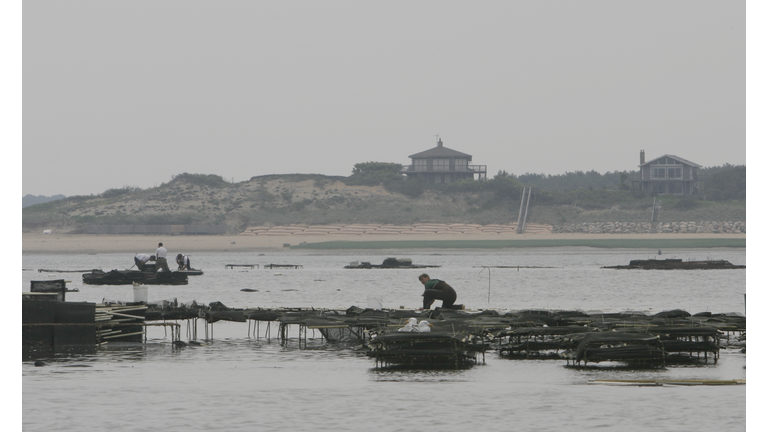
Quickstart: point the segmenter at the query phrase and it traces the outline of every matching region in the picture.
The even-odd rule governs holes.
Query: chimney
[[[640,163],[641,165],[645,163],[645,154],[644,150],[641,150],[640,153]]]
[[[438,143],[438,147],[442,147],[443,145],[442,141],[443,140],[439,139],[437,145]]]

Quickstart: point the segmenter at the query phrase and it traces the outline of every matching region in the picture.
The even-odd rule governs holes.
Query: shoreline
[[[573,246],[657,248],[652,244],[663,244],[657,247],[746,247],[746,234],[723,234],[705,233],[695,234],[665,233],[641,234],[407,234],[309,235],[305,234],[276,236],[208,235],[149,235],[127,234],[123,235],[22,233],[22,254],[111,253],[153,253],[160,241],[169,249],[169,253],[212,252],[253,252],[281,250],[289,250],[284,245],[289,244],[292,249],[299,247],[303,249],[419,248],[540,247]]]

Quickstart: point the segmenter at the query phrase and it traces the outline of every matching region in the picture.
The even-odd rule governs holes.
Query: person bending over
[[[458,305],[454,304],[457,298],[457,295],[454,289],[444,281],[437,279],[432,279],[425,273],[418,277],[419,281],[424,285],[425,289],[423,295],[423,309],[430,309],[435,300],[442,300],[441,308],[463,310],[464,306],[460,304]]]
[[[144,271],[145,265],[150,261],[155,261],[155,257],[154,255],[144,254],[136,254],[134,258],[134,260],[135,264],[140,271]]]
[[[190,270],[191,268],[189,257],[181,254],[176,255],[176,262],[178,266],[178,270]]]

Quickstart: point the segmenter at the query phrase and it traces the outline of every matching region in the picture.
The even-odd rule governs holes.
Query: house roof
[[[408,156],[410,158],[425,158],[438,157],[461,158],[467,158],[471,161],[472,156],[468,154],[453,150],[443,146],[441,138],[440,140],[439,138],[437,146],[431,149]]]
[[[666,154],[653,159],[648,161],[642,164],[638,165],[640,167],[651,164],[660,159],[667,157],[674,159],[684,164],[698,168],[701,168],[702,166],[693,162],[689,161],[685,159],[674,155]]]

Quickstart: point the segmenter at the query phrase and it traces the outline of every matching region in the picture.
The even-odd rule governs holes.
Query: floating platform
[[[736,269],[746,269],[746,265],[734,265],[726,260],[685,261],[681,259],[667,259],[661,260],[652,259],[648,260],[634,260],[630,261],[629,265],[621,266],[606,266],[600,268],[611,269],[622,269],[661,270],[683,270]]]
[[[38,269],[38,272],[42,272],[63,273],[81,273],[93,271],[95,269],[74,270],[68,270],[48,269]]]
[[[411,258],[386,258],[382,264],[372,264],[369,262],[353,262],[343,268],[347,269],[410,269],[433,268],[439,268],[442,266],[430,265],[421,265],[413,264]]]
[[[264,267],[266,269],[283,268],[298,269],[303,268],[303,265],[291,264],[265,264]]]
[[[613,385],[622,386],[712,386],[735,385],[746,385],[746,380],[589,380],[589,384]]]
[[[113,270],[106,272],[99,270],[93,270],[89,273],[82,274],[83,283],[91,285],[131,285],[135,283],[143,285],[188,285],[188,275],[184,273],[176,271],[170,272],[159,272],[155,273],[133,270]]]

